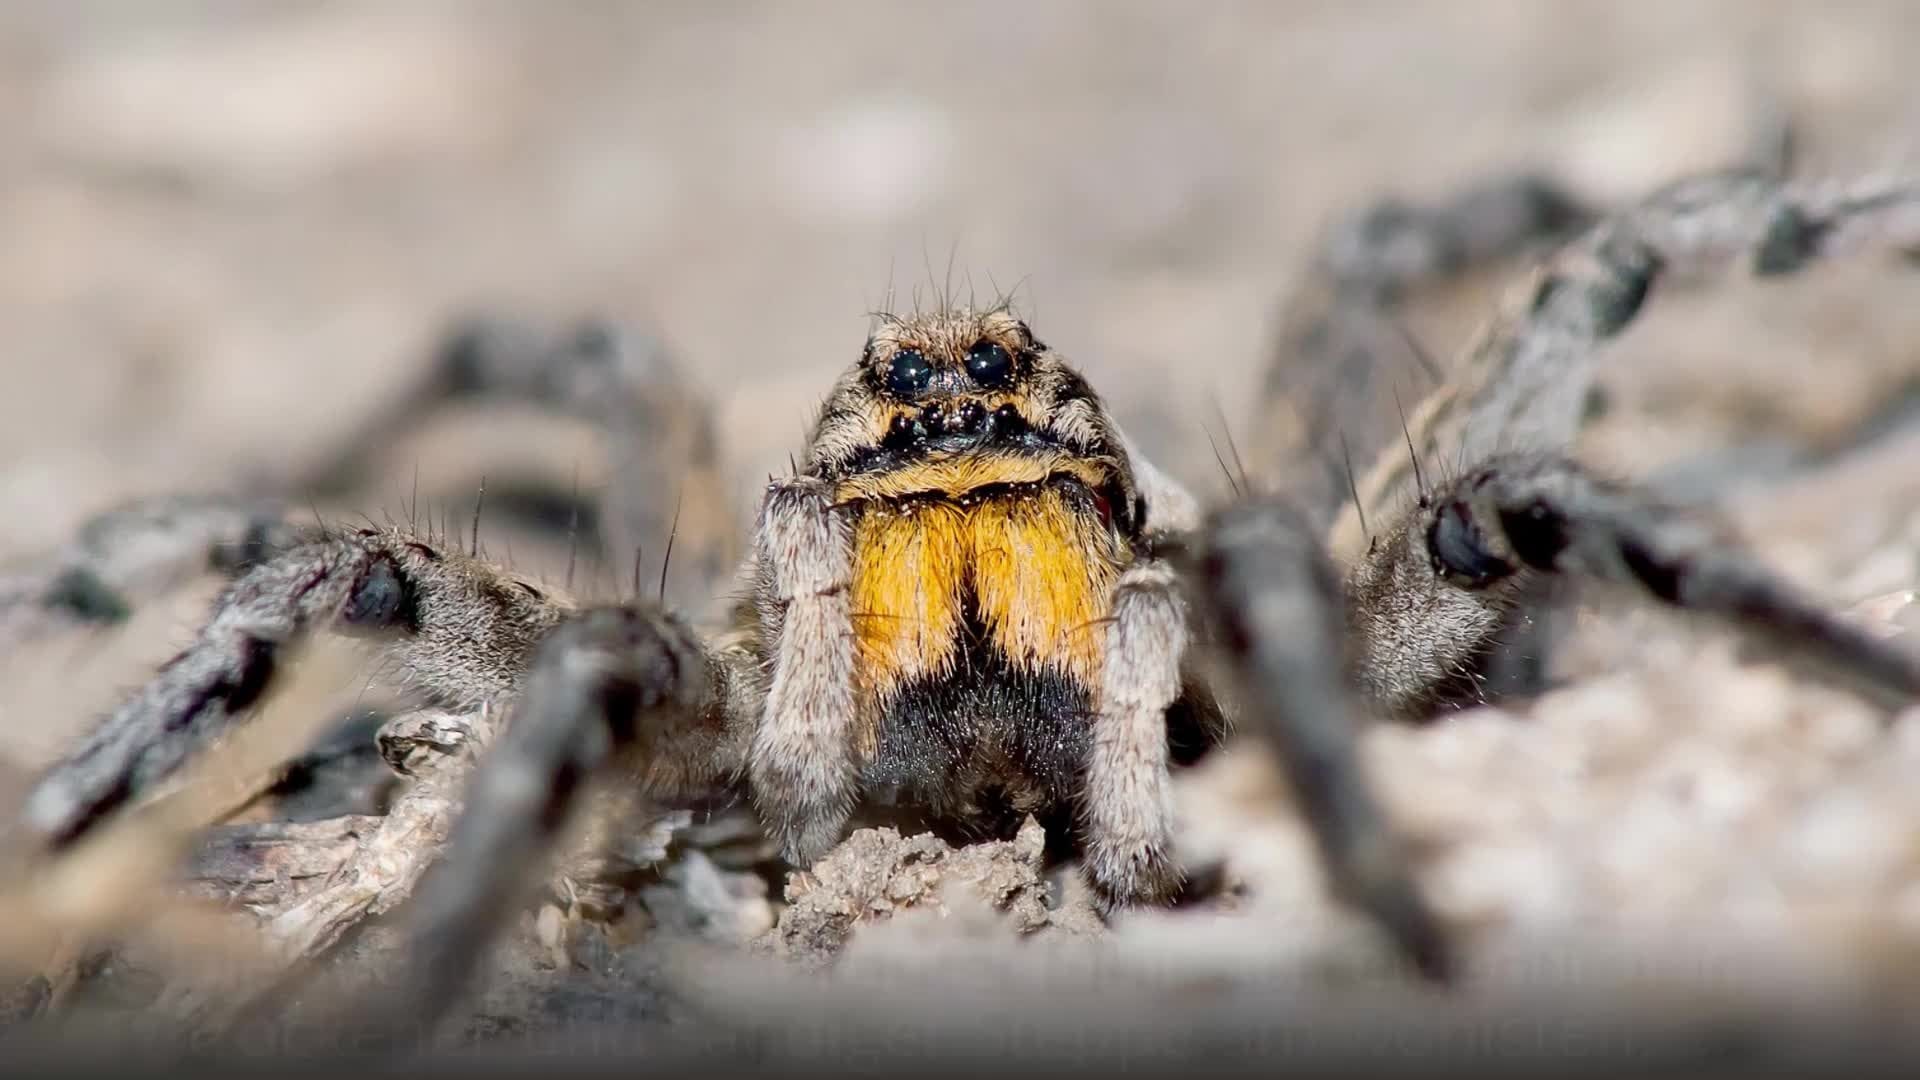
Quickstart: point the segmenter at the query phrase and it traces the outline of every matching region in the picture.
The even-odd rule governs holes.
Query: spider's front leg
[[[40,779],[23,808],[27,824],[49,847],[64,847],[125,806],[140,801],[178,774],[183,764],[249,713],[281,672],[287,650],[311,632],[330,629],[367,637],[379,645],[400,676],[446,705],[467,709],[514,692],[534,643],[572,609],[572,601],[484,563],[399,530],[344,530],[279,553],[242,574],[220,594],[207,621],[182,650],[89,731]]]
[[[1168,765],[1168,712],[1183,691],[1189,644],[1198,640],[1239,707],[1277,750],[1338,895],[1375,920],[1424,976],[1448,978],[1452,965],[1444,935],[1413,883],[1399,845],[1363,774],[1355,744],[1358,716],[1346,681],[1339,584],[1305,516],[1274,499],[1243,502],[1206,518],[1191,535],[1171,542],[1173,557],[1132,567],[1116,584],[1082,811],[1086,872],[1108,905],[1170,900],[1182,882],[1170,845],[1173,827]]]
[[[513,720],[476,774],[443,861],[434,868],[412,902],[416,947],[402,995],[430,1013],[448,1004],[509,907],[525,866],[555,839],[588,776],[616,768],[631,775],[643,797],[666,799],[700,793],[747,778],[756,808],[791,863],[807,866],[839,839],[856,797],[851,613],[848,592],[851,542],[843,511],[835,508],[825,483],[798,477],[771,486],[762,506],[753,561],[747,569],[763,640],[776,642],[770,685],[762,685],[767,666],[751,644],[756,628],[744,626],[708,645],[678,617],[634,606],[591,610],[560,625],[539,647]]]
[[[1424,520],[1427,553],[1433,574],[1467,594],[1484,594],[1521,572],[1569,576],[1602,583],[1717,622],[1814,678],[1838,684],[1886,708],[1899,709],[1920,701],[1920,655],[1830,613],[1822,603],[1771,571],[1716,522],[1701,513],[1674,507],[1632,487],[1601,481],[1569,461],[1552,457],[1512,455],[1489,460],[1441,493]]]
[[[1301,814],[1316,841],[1335,894],[1372,918],[1425,977],[1445,981],[1454,974],[1454,958],[1444,930],[1414,881],[1406,855],[1362,767],[1356,736],[1367,719],[1350,682],[1341,584],[1305,513],[1280,499],[1262,498],[1239,502],[1212,513],[1183,547],[1179,558],[1197,599],[1209,657],[1254,731],[1273,745]]]
[[[1362,686],[1380,711],[1401,716],[1420,716],[1471,691],[1472,670],[1491,648],[1528,581],[1550,577],[1595,583],[1713,620],[1814,677],[1838,684],[1893,710],[1920,700],[1920,656],[1847,621],[1770,569],[1705,512],[1668,505],[1642,490],[1598,479],[1568,459],[1549,454],[1507,454],[1489,458],[1426,496],[1377,542],[1348,580]]]
[[[1634,571],[1617,545],[1609,555],[1583,546],[1601,537],[1675,540],[1699,521],[1593,481],[1566,462],[1603,349],[1632,325],[1660,280],[1744,263],[1757,276],[1778,277],[1860,248],[1906,251],[1920,238],[1920,186],[1903,179],[1838,192],[1782,183],[1777,177],[1737,170],[1687,178],[1603,220],[1548,259],[1487,324],[1445,382],[1407,414],[1403,445],[1380,452],[1328,533],[1327,548],[1344,571],[1360,683],[1375,711],[1409,719],[1483,696],[1483,679],[1528,588],[1558,579],[1596,577],[1634,585],[1661,602],[1731,615],[1737,630],[1760,632],[1802,656],[1821,655],[1826,667],[1883,698],[1903,692],[1907,659],[1839,624],[1720,538],[1666,568],[1690,579],[1680,593]],[[1526,521],[1501,516],[1527,505],[1534,494],[1553,503],[1552,519],[1583,540],[1571,549],[1528,533]],[[1527,495],[1487,476],[1534,477]],[[1458,477],[1434,483],[1433,471],[1452,463]],[[1552,553],[1530,552],[1536,539]]]
[[[585,786],[594,780],[631,781],[638,797],[667,800],[722,787],[739,771],[743,748],[725,712],[729,674],[725,650],[712,651],[680,617],[647,607],[625,606],[591,609],[561,624],[541,643],[510,721],[473,775],[442,859],[426,874],[409,907],[413,949],[400,995],[415,1022],[431,1020],[454,999],[503,920],[538,874],[527,873],[572,819]]]

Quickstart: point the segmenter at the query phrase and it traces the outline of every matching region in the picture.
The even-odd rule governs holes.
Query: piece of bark
[[[191,856],[186,875],[189,892],[213,900],[234,901],[251,906],[286,906],[298,901],[339,872],[362,842],[378,830],[384,818],[361,815],[349,815],[312,822],[266,822],[219,826],[211,828]]]

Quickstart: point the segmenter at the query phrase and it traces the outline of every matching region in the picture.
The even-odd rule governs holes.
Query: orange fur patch
[[[1088,687],[1096,686],[1112,587],[1128,557],[1128,550],[1095,517],[1070,504],[1064,492],[1050,488],[962,505],[927,501],[906,506],[871,503],[856,526],[852,602],[855,615],[856,677],[867,700],[878,702],[915,677],[950,672],[960,659],[962,604],[969,591],[991,639],[1016,667],[1060,667]]]

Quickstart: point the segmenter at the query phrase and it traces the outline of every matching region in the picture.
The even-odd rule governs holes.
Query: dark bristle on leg
[[[1358,752],[1357,735],[1362,719],[1345,679],[1344,628],[1339,581],[1303,514],[1274,499],[1239,503],[1216,513],[1201,530],[1187,556],[1221,669],[1237,683],[1250,728],[1273,743],[1303,816],[1317,841],[1337,894],[1376,920],[1422,975],[1439,983],[1453,980],[1456,966],[1450,941],[1412,878],[1403,850],[1367,781]]]

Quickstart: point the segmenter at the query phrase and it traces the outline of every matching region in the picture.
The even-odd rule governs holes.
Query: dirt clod
[[[1049,926],[1053,918],[1043,866],[1044,830],[1030,817],[1014,839],[954,848],[931,834],[906,835],[890,827],[857,830],[809,871],[791,874],[786,891],[787,905],[771,935],[771,943],[782,955],[821,962],[835,955],[862,925],[887,920],[909,911],[947,914],[957,907],[985,907],[997,913],[1014,934],[1027,934]]]

